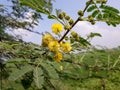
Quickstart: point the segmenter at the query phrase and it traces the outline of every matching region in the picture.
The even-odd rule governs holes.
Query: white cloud
[[[13,34],[20,35],[26,40],[27,38],[31,38],[33,35],[34,34],[26,30],[22,29],[18,29],[13,31],[15,33]]]
[[[41,35],[39,35],[37,34],[24,29],[14,29],[12,32],[8,31],[9,33],[13,35],[14,34],[16,36],[20,36],[20,38],[27,42],[32,42],[38,44],[40,44],[40,41]],[[28,12],[25,17],[27,18],[22,21],[32,22],[32,18],[31,18],[34,13],[32,12]],[[37,28],[40,26],[35,26],[35,24],[33,29]]]
[[[39,35],[35,33],[22,29],[19,29],[11,31],[16,35],[20,35],[24,41],[28,42],[32,42],[38,44],[40,44],[40,41],[41,35]]]
[[[77,32],[83,37],[87,37],[85,36],[91,32],[94,32],[99,33],[103,36],[101,37],[97,37],[93,38],[93,41],[92,39],[91,43],[96,46],[97,45],[104,46],[108,48],[111,48],[116,47],[120,45],[120,27],[119,26],[115,28],[112,28],[113,29],[115,30],[111,30],[111,28],[112,27],[106,26],[107,27],[102,27],[102,25],[96,24],[97,25],[92,25],[88,22],[78,22],[74,28],[73,29]]]

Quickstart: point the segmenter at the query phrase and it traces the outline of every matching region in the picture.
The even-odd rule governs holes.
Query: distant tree
[[[35,25],[38,25],[38,21],[39,23],[38,19],[42,19],[41,15],[39,14],[41,13],[39,13],[34,10],[33,10],[26,6],[21,6],[20,2],[18,1],[20,0],[5,0],[8,1],[8,5],[0,4],[0,39],[10,39],[7,37],[11,36],[7,34],[6,31],[7,30],[11,30],[12,32],[15,28],[16,29],[20,28],[25,29],[31,32],[37,33],[40,34],[37,32],[35,32],[31,29],[34,28]],[[51,11],[52,7],[52,3],[50,3],[52,1],[46,1],[46,3],[45,1],[43,5],[42,3],[42,7],[46,9],[48,9],[48,7]],[[28,17],[27,15],[29,12],[30,16]],[[49,4],[49,7],[44,6],[47,5],[48,5]],[[45,0],[41,0],[43,1]]]

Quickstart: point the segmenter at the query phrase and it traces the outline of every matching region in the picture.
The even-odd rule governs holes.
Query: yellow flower
[[[59,69],[62,70],[63,70],[63,66],[60,66]]]
[[[58,61],[56,62],[60,62],[62,59],[62,53],[60,52],[56,52],[56,54],[53,58],[53,60]]]
[[[42,38],[42,45],[44,46],[48,46],[48,43],[54,40],[53,36],[50,34],[49,33],[45,34]]]
[[[67,53],[71,51],[72,48],[69,42],[64,42],[66,43],[62,43],[61,47],[62,47],[63,52]]]
[[[56,40],[49,42],[48,47],[50,51],[58,51],[60,47],[59,43],[57,42],[59,41],[54,41]]]
[[[63,24],[57,23],[55,24],[53,24],[52,27],[52,32],[56,34],[58,34],[63,30],[62,25]]]

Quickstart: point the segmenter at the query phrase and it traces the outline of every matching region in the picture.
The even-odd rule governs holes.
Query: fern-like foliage
[[[117,9],[113,7],[106,5],[102,4],[97,6],[98,5],[94,3],[94,4],[91,5],[87,10],[87,12],[91,12],[92,13],[92,17],[94,17],[96,21],[101,21],[105,22],[109,25],[115,26],[119,24],[120,24],[120,11]]]
[[[52,10],[52,5],[51,1],[53,0],[20,0],[21,5],[27,6],[37,11],[38,12],[46,14],[49,14]]]
[[[93,33],[91,32],[87,37],[87,39],[91,39],[95,37],[101,37],[103,36],[99,33]]]

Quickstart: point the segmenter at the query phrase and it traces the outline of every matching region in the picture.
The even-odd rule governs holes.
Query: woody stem
[[[71,26],[65,33],[58,42],[60,43],[70,31],[78,22],[79,20],[80,22],[79,18],[83,16],[78,17],[78,18]],[[86,6],[83,11],[83,15],[84,14],[88,7],[92,2],[94,0],[90,0],[88,4]]]

